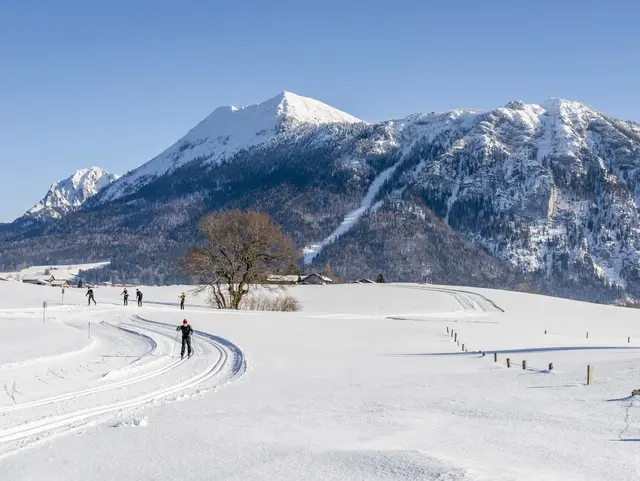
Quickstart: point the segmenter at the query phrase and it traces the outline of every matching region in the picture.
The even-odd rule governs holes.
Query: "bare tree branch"
[[[239,309],[243,299],[253,284],[266,284],[270,274],[286,274],[294,271],[299,254],[294,247],[290,237],[284,234],[267,214],[253,211],[228,211],[211,213],[201,221],[200,228],[203,238],[203,247],[194,247],[186,253],[180,264],[183,271],[189,274],[205,289],[210,289],[213,300],[218,308],[228,308]],[[223,293],[222,286],[224,282],[228,296]]]

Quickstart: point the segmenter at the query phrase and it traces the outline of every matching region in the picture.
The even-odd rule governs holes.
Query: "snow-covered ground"
[[[413,284],[300,286],[289,290],[305,307],[298,313],[229,312],[209,310],[204,296],[194,296],[187,286],[143,288],[145,305],[121,307],[120,288],[96,288],[97,306],[85,306],[84,290],[68,289],[64,305],[55,305],[51,288],[4,282],[0,284],[0,467],[3,480],[212,480],[637,480],[640,476],[640,399],[629,397],[632,389],[640,388],[640,315],[639,311],[508,292]],[[185,316],[197,331],[195,359],[181,361],[175,356],[175,328]],[[187,311],[178,311],[178,295],[187,293]],[[585,386],[587,364],[593,365],[593,385]],[[43,323],[41,305],[45,299],[52,300]],[[466,352],[450,338],[454,330]]]
[[[79,275],[80,270],[87,270],[105,267],[111,263],[108,261],[104,262],[81,264],[55,265],[31,266],[18,271],[0,273],[0,276],[13,280],[21,280],[25,277],[44,277],[53,276],[59,280],[72,280]],[[49,274],[45,274],[47,271]]]

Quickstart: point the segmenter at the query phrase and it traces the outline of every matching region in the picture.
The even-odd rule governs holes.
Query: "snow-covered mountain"
[[[44,198],[25,213],[22,219],[32,219],[42,221],[47,221],[60,218],[65,215],[78,209],[90,198],[119,178],[118,175],[110,173],[100,167],[90,167],[77,171],[71,176],[52,185]]]
[[[430,207],[454,229],[463,233],[493,254],[526,272],[540,272],[552,277],[576,269],[594,272],[603,282],[625,287],[628,281],[638,282],[640,242],[638,215],[640,196],[640,125],[610,118],[579,102],[552,99],[540,105],[528,105],[518,100],[488,113],[466,113],[456,132],[439,139],[426,139],[426,144],[437,152],[413,161],[402,180],[403,184],[417,188]],[[415,141],[422,131],[432,132],[442,127],[442,121],[434,116],[419,116],[404,123],[400,130],[405,143]]]
[[[238,151],[271,141],[280,134],[298,129],[321,125],[341,123],[358,123],[363,121],[316,100],[304,97],[288,92],[284,92],[259,104],[239,108],[232,106],[219,107],[176,143],[154,158],[140,167],[126,174],[102,193],[101,199],[108,201],[130,194],[140,187],[196,159],[214,163],[228,158]]]
[[[312,99],[284,93],[262,103],[244,108],[220,107],[165,152],[103,189],[89,203],[101,216],[84,216],[82,210],[26,240],[11,227],[0,229],[4,250],[0,255],[0,264],[20,261],[32,246],[35,264],[45,255],[48,262],[72,258],[78,229],[90,241],[97,260],[109,254],[121,260],[114,275],[137,276],[147,282],[163,282],[172,275],[176,256],[196,240],[196,224],[207,211],[230,208],[257,209],[269,212],[285,229],[316,270],[327,263],[343,278],[370,277],[383,270],[387,279],[512,287],[525,282],[546,292],[582,298],[609,300],[625,291],[640,297],[640,124],[613,119],[579,102],[553,98],[539,105],[515,101],[488,112],[468,110],[413,115],[402,119],[369,124]],[[60,245],[43,248],[38,238],[53,228]]]

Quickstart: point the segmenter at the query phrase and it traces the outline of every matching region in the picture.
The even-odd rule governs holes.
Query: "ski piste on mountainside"
[[[173,255],[197,240],[195,226],[207,211],[230,208],[257,209],[269,212],[292,237],[313,269],[329,263],[336,274],[346,278],[371,277],[382,271],[389,279],[510,287],[523,281],[536,282],[550,293],[594,300],[610,300],[628,293],[640,295],[640,243],[638,225],[640,146],[640,127],[637,123],[614,119],[582,103],[555,98],[538,105],[514,101],[492,111],[458,110],[441,113],[416,114],[400,119],[370,124],[315,100],[285,92],[262,103],[242,108],[220,107],[163,153],[99,191],[78,211],[26,236],[13,226],[0,227],[0,238],[8,248],[0,255],[0,264],[16,263],[19,253],[34,256],[71,257],[104,252],[123,260],[109,274],[128,272],[155,284],[173,276]],[[79,232],[95,245],[95,252],[73,247]],[[37,240],[55,229],[57,240],[43,249]],[[115,234],[130,241],[126,247],[107,242]],[[144,271],[153,251],[155,273]]]

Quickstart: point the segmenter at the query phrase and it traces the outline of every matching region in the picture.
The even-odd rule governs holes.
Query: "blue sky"
[[[259,102],[285,90],[318,99],[370,122],[414,113],[464,108],[493,109],[515,98],[537,103],[554,96],[583,101],[612,116],[640,121],[640,64],[638,60],[637,21],[640,5],[633,1],[541,0],[534,2],[460,0],[456,2],[328,0],[321,2],[148,0],[96,2],[73,0],[3,0],[0,23],[0,221],[12,221],[42,197],[52,182],[68,176],[79,168],[96,165],[118,173],[137,167],[173,143],[218,105],[244,105]]]

